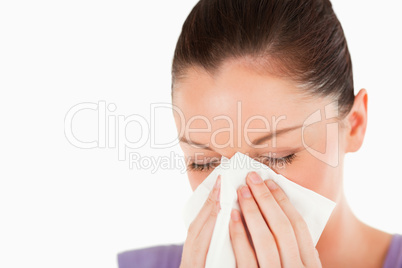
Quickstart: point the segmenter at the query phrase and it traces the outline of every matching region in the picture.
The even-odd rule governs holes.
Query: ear
[[[354,152],[358,150],[361,146],[363,142],[366,130],[367,122],[367,106],[368,96],[367,92],[363,87],[358,93],[355,97],[354,103],[352,108],[348,115],[347,115],[345,119],[348,126],[346,129],[346,152]]]

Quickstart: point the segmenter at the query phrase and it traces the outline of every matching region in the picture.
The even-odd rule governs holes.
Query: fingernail
[[[274,190],[278,188],[278,187],[274,181],[270,179],[267,181],[267,185],[270,190]]]
[[[241,191],[242,196],[245,198],[249,198],[251,197],[251,193],[247,185],[246,185],[242,187],[240,191]]]
[[[221,176],[219,175],[215,183],[214,188],[219,188],[221,183]]]
[[[231,219],[234,221],[239,221],[240,219],[240,214],[238,210],[234,209],[233,209],[231,213]]]
[[[220,200],[220,191],[221,179],[220,175],[219,175],[214,185],[214,189],[218,189],[217,190],[215,194],[215,198],[217,201],[217,202],[221,203],[219,202]]]
[[[255,172],[251,172],[249,173],[248,174],[248,175],[251,180],[254,184],[259,184],[263,182],[262,178]]]

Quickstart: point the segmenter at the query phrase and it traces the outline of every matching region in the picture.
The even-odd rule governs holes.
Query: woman
[[[247,185],[237,190],[242,213],[233,210],[229,229],[238,267],[402,267],[402,235],[390,234],[373,228],[357,219],[350,209],[343,192],[343,164],[345,153],[357,151],[363,143],[367,121],[367,93],[364,88],[354,95],[352,65],[347,44],[342,28],[328,0],[306,0],[300,1],[278,0],[200,0],[185,21],[175,50],[172,68],[172,103],[178,108],[174,114],[183,153],[190,160],[188,174],[193,191],[206,178],[222,155],[229,158],[239,151],[263,162],[292,181],[332,200],[337,204],[316,246],[314,246],[305,223],[281,190],[251,173],[247,178]],[[119,267],[203,267],[219,207],[219,179],[208,200],[192,224],[183,245],[160,246],[119,254]],[[312,121],[307,128],[302,128],[303,124]]]

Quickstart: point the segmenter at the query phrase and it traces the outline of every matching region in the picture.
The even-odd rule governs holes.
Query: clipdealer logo
[[[113,102],[108,104],[103,99],[97,103],[89,102],[82,102],[71,107],[66,114],[64,120],[64,133],[67,140],[70,144],[78,148],[85,149],[103,148],[116,149],[119,161],[126,161],[128,156],[130,169],[150,169],[154,171],[158,168],[168,168],[173,169],[180,168],[184,173],[186,169],[186,163],[189,159],[180,158],[179,155],[162,157],[148,156],[143,156],[137,151],[148,143],[152,149],[171,148],[179,143],[179,139],[176,138],[166,143],[156,143],[156,113],[158,109],[164,109],[176,113],[180,121],[180,132],[178,136],[190,141],[189,131],[203,133],[212,131],[212,125],[211,120],[202,115],[196,115],[186,121],[184,114],[178,107],[170,103],[150,103],[150,121],[140,114],[132,114],[127,116],[116,113],[117,107]],[[271,123],[263,115],[255,115],[247,119],[244,128],[238,122],[243,122],[241,115],[241,102],[238,100],[236,119],[223,115],[216,116],[213,120],[226,120],[231,128],[218,129],[213,132],[211,137],[213,146],[217,148],[223,148],[227,146],[234,146],[233,137],[234,127],[237,123],[237,136],[241,144],[242,130],[247,142],[250,142],[247,135],[252,132],[265,133],[269,132],[273,133],[272,147],[276,147],[276,134],[278,122],[288,119],[284,114],[278,117],[272,116]],[[325,150],[321,152],[310,147],[305,140],[305,130],[310,126],[318,122],[329,121],[338,117],[337,101],[324,106],[324,113],[320,108],[309,115],[303,123],[301,130],[301,141],[304,148],[316,158],[333,167],[339,165],[339,124],[336,120],[329,123],[325,122],[326,129]],[[74,125],[74,118],[81,113],[96,113],[97,121],[97,136],[90,140],[82,139],[76,135],[74,130],[79,127]],[[231,138],[229,142],[223,145],[215,141],[217,134],[228,131]],[[206,122],[207,128],[201,129],[190,129],[190,124],[197,119]],[[134,141],[127,136],[127,128],[134,125],[140,129],[134,134],[138,139]],[[262,129],[250,129],[249,125],[254,120],[260,120],[266,127]],[[254,148],[266,148],[268,144],[260,145],[248,144]],[[188,132],[184,133],[187,128]]]

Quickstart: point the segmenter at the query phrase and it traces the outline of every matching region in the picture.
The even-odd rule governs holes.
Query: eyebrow
[[[282,134],[286,133],[299,128],[303,126],[304,125],[298,125],[296,126],[290,127],[282,129],[272,133],[272,132],[267,134],[252,141],[252,145],[258,145],[267,140],[269,140],[273,138],[274,136],[278,136]],[[187,143],[188,144],[197,146],[203,149],[214,151],[214,150],[205,144],[200,143],[192,141],[188,141],[184,136],[182,137],[180,137],[179,142]]]

